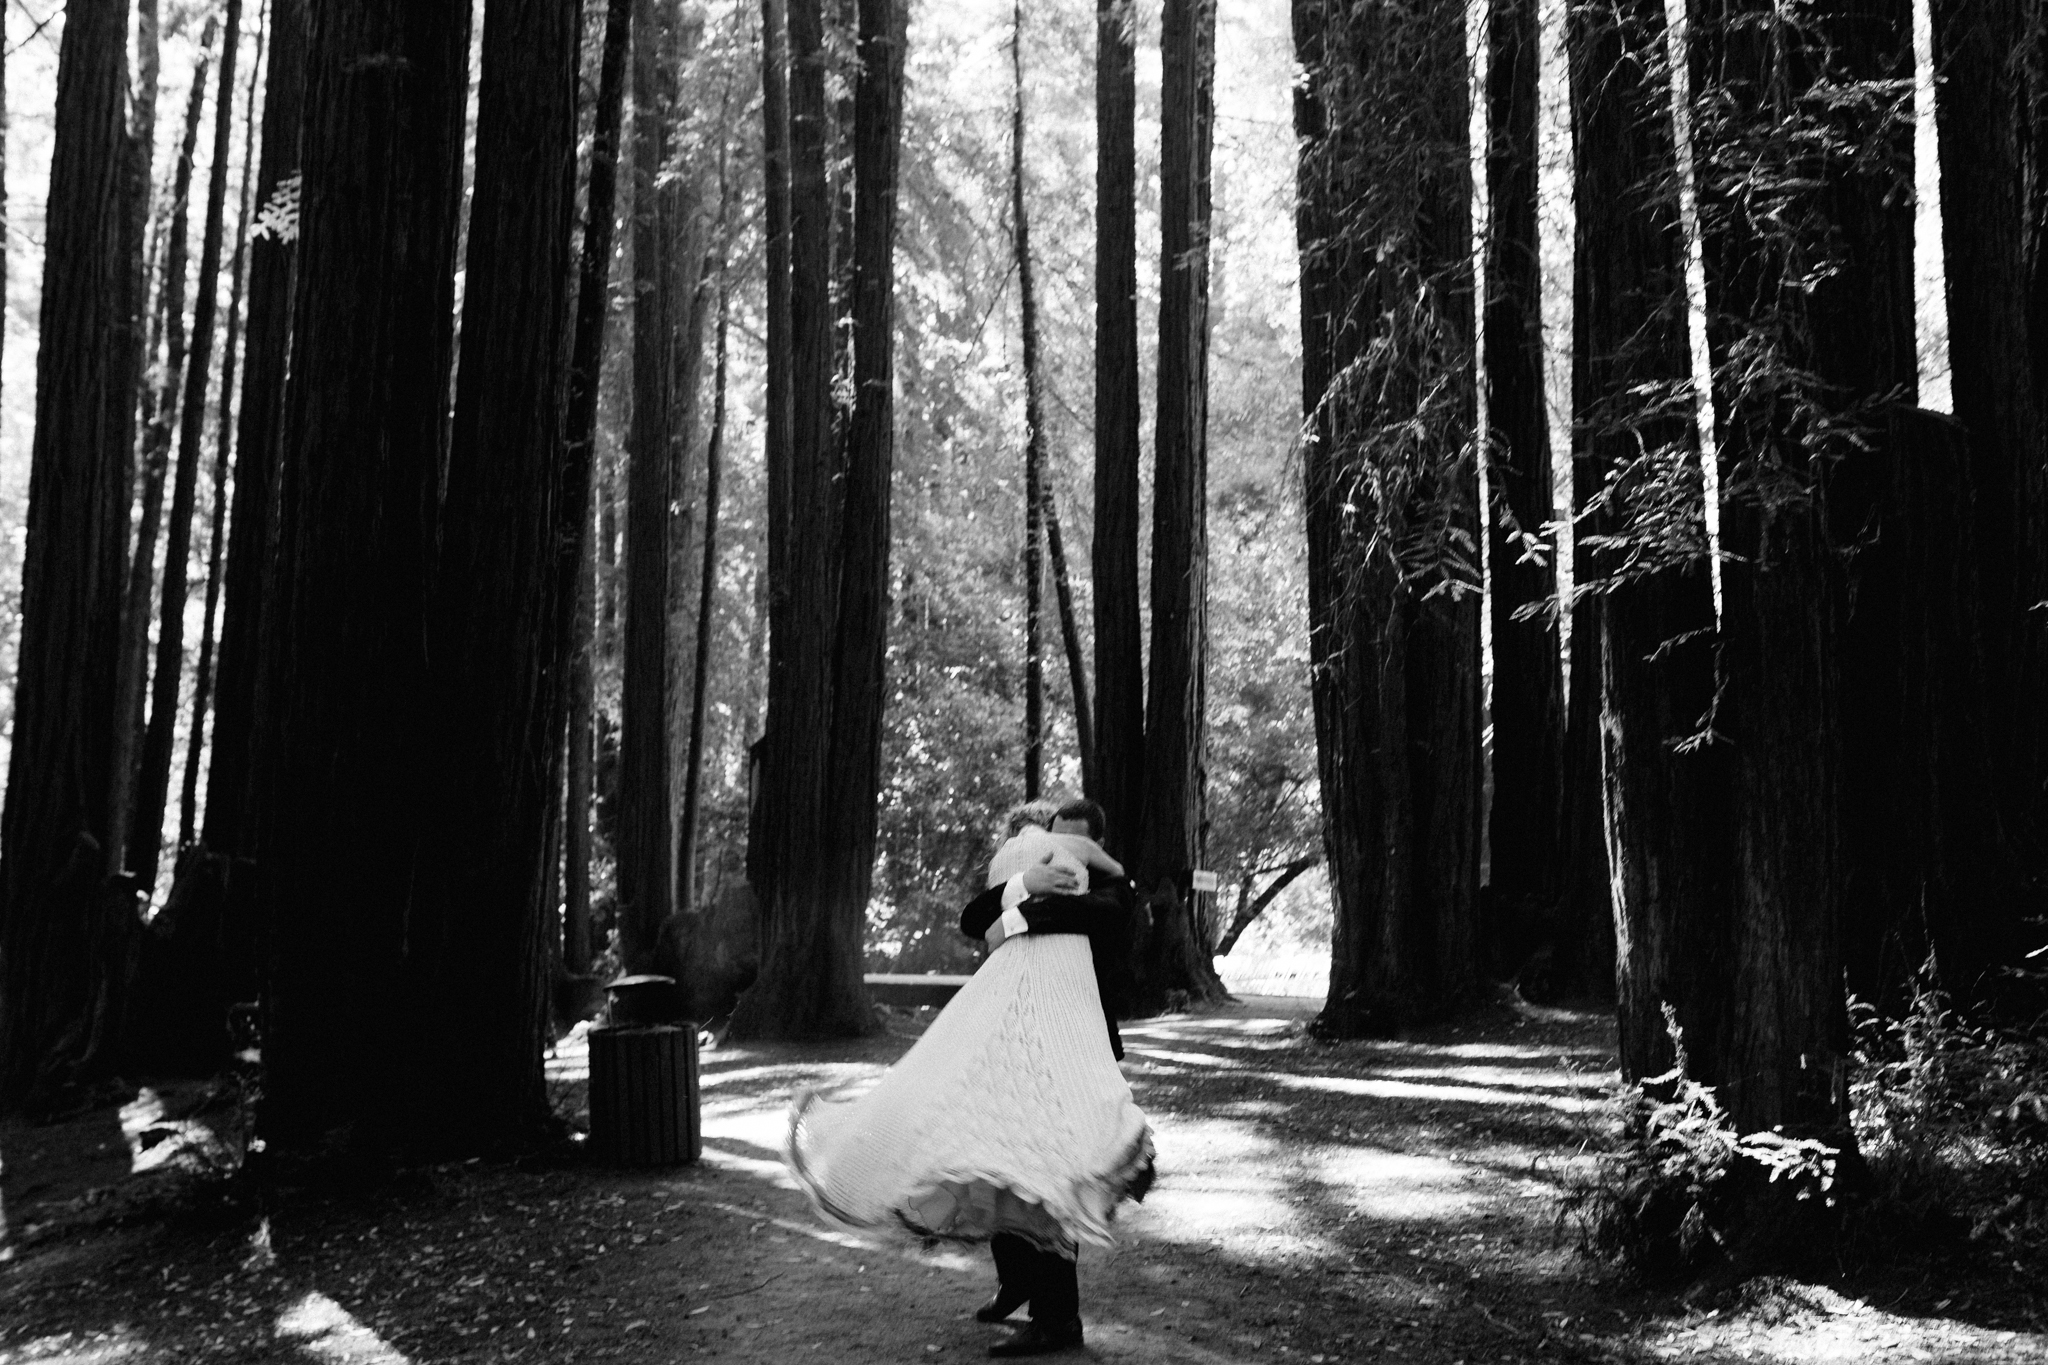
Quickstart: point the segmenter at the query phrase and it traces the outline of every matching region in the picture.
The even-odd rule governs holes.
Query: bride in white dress
[[[1103,1011],[1088,937],[1074,933],[1025,934],[1004,939],[909,1051],[871,1090],[844,1102],[803,1095],[792,1112],[787,1152],[790,1167],[825,1219],[862,1230],[897,1226],[921,1237],[978,1242],[1008,1232],[1049,1251],[1109,1243],[1116,1205],[1141,1194],[1150,1180],[1153,1152],[1149,1126],[1104,1038]],[[990,887],[1039,862],[1122,871],[1092,840],[1032,826],[1006,842],[990,866]]]

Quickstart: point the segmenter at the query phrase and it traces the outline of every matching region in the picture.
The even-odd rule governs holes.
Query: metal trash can
[[[703,1150],[696,1025],[651,1022],[648,1002],[670,995],[675,984],[670,977],[641,975],[621,978],[606,987],[611,998],[608,1022],[589,1031],[591,1145],[594,1157],[602,1163],[623,1166],[678,1165],[698,1160]]]

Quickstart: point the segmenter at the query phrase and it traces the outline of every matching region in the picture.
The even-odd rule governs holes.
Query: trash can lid
[[[675,978],[666,975],[645,973],[624,975],[606,984],[605,989],[609,991],[654,985],[671,986],[675,984]]]

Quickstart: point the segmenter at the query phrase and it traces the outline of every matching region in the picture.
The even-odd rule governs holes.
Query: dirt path
[[[1948,1298],[1973,1321],[1881,1309],[1824,1288],[1768,1283],[1731,1308],[1706,1313],[1619,1288],[1555,1233],[1558,1182],[1585,1132],[1612,1043],[1596,1016],[1506,1008],[1402,1042],[1319,1047],[1300,1036],[1311,1002],[1255,998],[1221,1010],[1128,1026],[1128,1073],[1156,1128],[1162,1179],[1144,1206],[1128,1211],[1118,1248],[1084,1255],[1081,1276],[1088,1359],[1116,1362],[1386,1361],[1422,1365],[1515,1361],[2048,1361],[2048,1341],[2000,1321],[1997,1304],[1953,1286]],[[909,1045],[917,1024],[903,1018],[890,1036],[831,1048],[732,1047],[704,1054],[705,1162],[659,1174],[465,1165],[412,1173],[400,1188],[357,1201],[297,1199],[274,1210],[267,1250],[252,1239],[258,1211],[231,1209],[170,1219],[127,1212],[116,1195],[35,1202],[35,1151],[49,1151],[55,1130],[0,1130],[12,1238],[0,1263],[0,1365],[173,1360],[291,1361],[394,1365],[511,1361],[892,1362],[977,1359],[1003,1333],[970,1318],[993,1284],[985,1252],[865,1244],[815,1221],[776,1159],[785,1105],[794,1088],[870,1078]],[[582,1057],[570,1046],[551,1065],[569,1103],[576,1102]],[[97,1145],[84,1128],[68,1142],[75,1156]]]

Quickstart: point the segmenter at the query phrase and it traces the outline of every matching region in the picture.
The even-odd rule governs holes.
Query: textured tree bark
[[[115,769],[110,800],[108,870],[117,873],[136,871],[137,884],[146,897],[153,890],[156,849],[149,849],[139,871],[131,867],[137,857],[134,836],[143,802],[144,702],[148,682],[149,624],[154,614],[155,554],[164,519],[163,500],[187,354],[184,314],[190,187],[205,86],[217,24],[208,18],[187,104],[183,138],[175,165],[160,303],[166,350],[163,370],[150,387],[142,443],[142,486],[125,602],[115,736]],[[145,368],[155,359],[153,346],[145,358]],[[190,500],[185,501],[188,537]]]
[[[157,878],[184,664],[184,623],[189,597],[188,563],[212,357],[232,123],[234,82],[240,35],[241,0],[227,0],[216,96],[214,137],[188,358],[184,369],[176,472],[167,533],[157,646],[151,690],[150,715],[141,750],[136,807],[131,827],[132,864],[143,892],[150,895]]]
[[[1986,696],[1985,733],[2006,736],[1993,748],[2002,808],[1996,815],[2002,846],[2022,851],[2039,885],[2048,830],[2048,808],[2044,808],[2042,746],[2048,740],[2042,636],[2048,626],[2032,605],[2048,596],[2042,556],[2048,555],[2048,475],[2043,474],[2048,389],[2036,368],[2048,354],[2048,300],[2035,233],[2044,220],[2026,187],[2043,192],[2041,132],[2026,116],[2029,106],[2048,119],[2048,102],[2012,54],[2028,53],[2037,78],[2041,68],[2040,17],[2017,0],[1935,0],[1933,11],[1937,68],[1944,73],[1937,108],[1954,413],[1967,432],[1967,472],[1975,493],[1973,515]],[[1926,920],[1946,988],[1968,997],[1991,985],[1983,977],[2031,944],[2019,938],[2025,913],[2008,895],[1959,902]]]
[[[1215,30],[1214,0],[1169,0],[1163,19],[1161,195],[1162,265],[1150,600],[1151,631],[1144,732],[1143,802],[1134,876],[1151,923],[1136,945],[1134,1011],[1153,1014],[1167,1007],[1171,992],[1201,1000],[1226,994],[1213,967],[1187,874],[1201,865],[1206,832],[1207,491],[1207,384],[1210,196]]]
[[[102,1050],[119,1018],[134,916],[127,888],[103,877],[114,718],[138,344],[133,296],[137,248],[125,197],[126,0],[71,0],[60,49],[48,205],[36,401],[7,794],[0,826],[0,1105],[12,1110],[50,1099],[111,1060]]]
[[[444,458],[470,10],[467,0],[317,0],[308,11],[298,279],[280,494],[275,604],[265,612],[261,768],[251,800],[260,818],[258,882],[268,935],[263,1133],[278,1154],[384,1153],[436,1141],[447,1090],[460,1090],[416,1034],[423,1001],[411,991],[463,955],[500,950],[446,941],[440,908],[420,899],[418,876],[434,857],[420,754],[436,752],[427,640],[438,484]]]
[[[762,55],[764,170],[764,239],[766,261],[765,458],[767,481],[767,575],[771,619],[779,625],[787,612],[788,542],[793,473],[790,448],[791,398],[790,387],[791,251],[789,59],[786,0],[762,0]]]
[[[1674,1056],[1663,1010],[1671,1007],[1698,1078],[1721,1076],[1732,981],[1728,876],[1734,848],[1729,806],[1730,756],[1725,743],[1681,744],[1710,724],[1715,695],[1714,616],[1702,544],[1689,555],[1623,577],[1627,562],[1589,554],[1579,568],[1585,579],[1616,578],[1597,599],[1597,694],[1605,841],[1611,877],[1619,1040],[1624,1076],[1641,1081],[1670,1069]],[[1600,490],[1645,449],[1664,452],[1657,471],[1700,497],[1688,412],[1674,403],[1642,412],[1630,395],[1642,385],[1684,385],[1689,373],[1677,206],[1671,192],[1651,189],[1673,162],[1672,132],[1659,56],[1667,36],[1659,0],[1637,0],[1608,14],[1582,13],[1574,22],[1572,72],[1578,148],[1575,407],[1589,434],[1579,487]],[[1618,486],[1589,528],[1609,535],[1623,532],[1644,488],[1635,481]],[[1583,683],[1594,681],[1575,672],[1575,707]]]
[[[150,269],[158,257],[160,221],[152,228],[152,196],[154,188],[154,156],[160,88],[160,45],[159,0],[135,0],[134,48],[135,80],[129,98],[132,107],[125,150],[125,211],[129,216],[129,231],[135,244],[131,306],[136,312],[134,373],[140,382],[132,398],[146,426],[152,394],[146,384],[162,334],[151,322],[162,315],[151,309]]]
[[[1846,678],[1841,671],[1841,616],[1846,605],[1824,519],[1831,460],[1848,470],[1867,457],[1866,441],[1832,435],[1743,382],[1716,394],[1735,482],[1749,491],[1728,501],[1723,520],[1730,557],[1718,720],[1734,747],[1734,965],[1741,988],[1722,1094],[1732,1117],[1744,1132],[1775,1127],[1847,1141],[1847,1021],[1842,994],[1841,901],[1847,859],[1841,778],[1844,702],[1883,682]],[[1894,189],[1910,160],[1908,132],[1844,115],[1841,127],[1859,153],[1826,163],[1817,201],[1836,268],[1819,281],[1809,279],[1811,246],[1776,239],[1744,202],[1710,178],[1702,187],[1704,209],[1720,226],[1706,235],[1709,305],[1715,318],[1784,316],[1798,324],[1787,360],[1812,370],[1817,401],[1879,437],[1882,420],[1857,410],[1912,393],[1915,377],[1910,205]],[[1779,119],[1787,95],[1821,83],[1911,79],[1911,9],[1906,0],[1816,5],[1811,29],[1797,31],[1753,0],[1725,0],[1694,38],[1700,64],[1721,86],[1737,121]],[[1743,338],[1716,336],[1717,363]],[[1891,735],[1867,734],[1862,743],[1892,743]]]
[[[834,920],[820,855],[826,844],[826,766],[834,722],[833,662],[828,646],[838,605],[837,554],[840,500],[834,482],[830,389],[835,355],[832,334],[830,246],[833,208],[825,165],[829,130],[821,0],[796,0],[788,6],[790,245],[790,370],[789,493],[783,586],[770,588],[781,608],[770,631],[770,685],[763,768],[759,785],[762,858],[749,857],[762,915],[762,967],[756,983],[735,1008],[732,1027],[740,1037],[865,1030],[870,1024],[857,966],[836,962]]]
[[[293,341],[293,287],[296,243],[263,233],[250,242],[243,396],[236,421],[234,484],[223,589],[223,608],[203,843],[225,857],[247,859],[255,853],[255,781],[260,675],[273,582],[271,567],[276,552],[285,378]],[[260,163],[253,203],[269,205],[280,184],[299,173],[299,129],[304,106],[307,0],[273,0],[264,86]]]
[[[562,558],[573,561],[574,588],[568,704],[564,882],[564,966],[569,973],[587,973],[592,955],[590,900],[593,675],[596,617],[596,558],[592,525],[595,435],[610,298],[610,280],[626,61],[632,33],[632,0],[608,0],[596,107],[565,418],[564,493],[558,523]]]
[[[1045,457],[1036,298],[1030,253],[1024,172],[1024,86],[1022,52],[1022,3],[1013,3],[1011,211],[1013,256],[1019,282],[1025,401],[1024,535],[1021,559],[1025,602],[1023,781],[1025,800],[1038,800],[1043,789],[1044,703],[1042,604],[1044,573],[1042,558]]]
[[[633,406],[628,451],[626,578],[617,854],[620,949],[628,971],[651,971],[655,940],[673,902],[668,631],[672,564],[670,509],[676,494],[676,464],[669,446],[675,398],[671,331],[680,324],[670,264],[675,250],[657,182],[669,151],[668,124],[674,89],[664,56],[670,49],[672,12],[665,0],[634,0]]]
[[[703,562],[700,570],[688,733],[688,746],[678,848],[678,906],[687,913],[698,909],[697,853],[711,636],[716,592],[723,444],[726,421],[730,301],[722,241],[719,249],[717,318],[714,342],[713,408],[706,454]],[[720,232],[724,230],[722,209]]]
[[[1518,620],[1518,613],[1553,603],[1558,589],[1553,546],[1546,528],[1556,517],[1543,385],[1537,226],[1537,8],[1535,0],[1495,0],[1490,17],[1491,68],[1487,74],[1493,133],[1488,160],[1491,205],[1484,365],[1491,398],[1487,458],[1497,517],[1490,517],[1491,565],[1493,796],[1489,820],[1491,858],[1488,964],[1501,976],[1512,975],[1538,951],[1570,953],[1560,912],[1567,871],[1563,841],[1565,705],[1560,641],[1553,613]]]
[[[1302,152],[1297,232],[1303,271],[1304,409],[1313,430],[1306,461],[1312,680],[1326,846],[1336,907],[1330,997],[1315,1027],[1331,1038],[1373,1035],[1457,1006],[1475,986],[1479,786],[1479,683],[1477,574],[1457,547],[1477,543],[1469,307],[1467,113],[1463,11],[1446,4],[1396,15],[1342,11],[1319,0],[1295,0],[1293,19],[1297,56],[1306,74],[1294,107]]]
[[[449,1150],[472,1152],[538,1142],[551,1119],[540,1061],[548,1027],[558,797],[569,652],[565,629],[576,561],[561,551],[562,515],[582,467],[561,444],[575,176],[578,7],[574,0],[490,0],[485,16],[458,375],[429,632],[437,798],[427,804],[429,857],[420,864],[406,984],[417,1035],[405,1064],[423,1091],[415,1122]]]
[[[766,873],[760,975],[733,1012],[731,1030],[743,1037],[848,1036],[876,1026],[863,984],[862,937],[872,878],[886,655],[892,430],[893,252],[906,16],[895,0],[863,0],[859,12],[859,67],[855,95],[852,295],[854,408],[840,447],[831,445],[830,392],[833,358],[829,310],[831,201],[824,169],[825,99],[818,0],[800,0],[790,9],[792,440],[793,503],[788,531],[787,633],[775,626],[758,826],[750,835],[750,875]]]
[[[821,992],[827,1002],[804,1027],[847,1032],[875,1028],[863,987],[865,913],[872,889],[886,687],[894,436],[894,262],[909,7],[900,0],[861,0],[858,9],[859,72],[855,85],[852,171],[854,178],[850,315],[855,403],[843,436],[844,501],[839,546],[837,630],[832,639],[835,689],[826,799],[827,924],[831,951]]]
[[[1083,774],[1083,791],[1094,791],[1098,784],[1092,708],[1086,670],[1055,491],[1048,479],[1043,490],[1047,544],[1065,655],[1068,664],[1078,755]]]
[[[212,698],[218,621],[228,517],[227,496],[229,464],[233,449],[234,398],[240,354],[240,338],[256,135],[255,117],[257,78],[266,36],[263,19],[260,14],[255,44],[256,55],[245,84],[243,161],[240,173],[236,245],[230,263],[230,297],[221,371],[222,390],[217,415],[216,450],[211,496],[207,584],[190,735],[181,791],[179,847],[195,843],[198,825],[197,792]]]
[[[1095,308],[1096,312],[1094,471],[1094,535],[1090,554],[1094,589],[1097,772],[1088,789],[1106,808],[1108,848],[1127,860],[1133,859],[1139,844],[1145,751],[1145,693],[1139,575],[1140,391],[1136,273],[1134,8],[1121,0],[1098,0]]]

